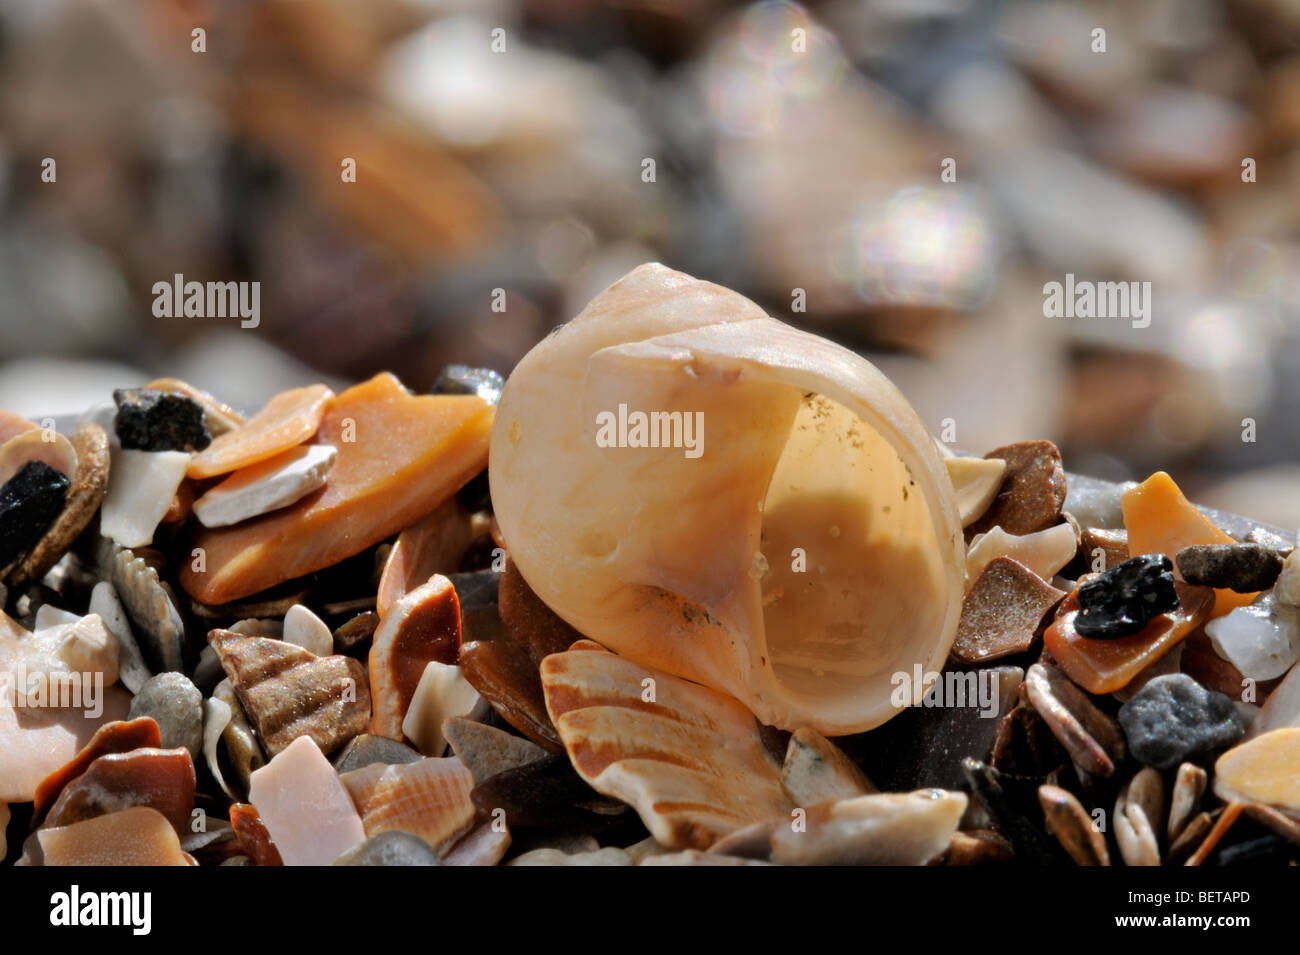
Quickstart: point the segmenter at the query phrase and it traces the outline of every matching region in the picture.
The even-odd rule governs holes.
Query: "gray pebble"
[[[1164,770],[1197,755],[1207,755],[1236,743],[1244,735],[1245,727],[1232,699],[1224,694],[1207,689],[1188,675],[1178,673],[1153,678],[1119,710],[1118,719],[1124,730],[1131,753],[1145,765]]]
[[[402,743],[383,737],[367,734],[361,734],[348,742],[333,762],[334,767],[340,774],[359,769],[375,763],[389,765],[414,763],[422,758],[418,752]]]
[[[162,748],[187,748],[194,759],[201,759],[203,737],[202,694],[190,680],[180,673],[164,672],[147,680],[131,703],[129,715],[132,719],[145,716],[151,717],[159,724]]]
[[[358,844],[338,857],[332,865],[339,866],[438,866],[444,864],[437,853],[425,842],[413,834],[395,830],[389,830],[375,835]]]

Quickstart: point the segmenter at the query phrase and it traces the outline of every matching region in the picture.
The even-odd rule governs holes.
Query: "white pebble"
[[[1276,602],[1271,592],[1266,592],[1249,605],[1236,608],[1227,615],[1211,621],[1206,625],[1206,632],[1219,656],[1233,664],[1247,679],[1268,680],[1284,675],[1300,658],[1300,611]]]
[[[431,661],[425,667],[402,723],[402,733],[414,742],[421,755],[439,757],[445,751],[447,743],[442,731],[443,722],[448,718],[460,716],[474,716],[485,705],[477,692],[463,676],[458,666]]]
[[[285,615],[281,639],[301,647],[318,656],[330,656],[333,651],[333,638],[332,633],[326,624],[306,606],[299,604],[294,604]]]

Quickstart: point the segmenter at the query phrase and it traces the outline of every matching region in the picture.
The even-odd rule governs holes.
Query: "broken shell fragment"
[[[1189,502],[1169,475],[1164,472],[1156,472],[1144,482],[1126,491],[1122,498],[1124,524],[1128,537],[1130,556],[1157,553],[1164,553],[1173,561],[1181,549],[1195,545],[1230,545],[1237,542],[1216,526]],[[1249,604],[1256,596],[1255,592],[1240,593],[1226,587],[1214,590],[1215,598],[1210,616],[1218,618],[1241,606]]]
[[[1072,526],[1065,522],[1046,529],[1025,535],[1009,534],[996,526],[987,532],[972,538],[966,559],[967,587],[971,586],[978,579],[985,567],[1000,556],[1016,560],[1045,581],[1049,581],[1073,559],[1078,547]]]
[[[253,773],[250,786],[250,799],[286,865],[327,865],[367,837],[362,822],[342,781],[314,741],[306,736],[298,736],[269,762]]]
[[[387,615],[391,607],[404,596],[428,581],[436,574],[448,575],[456,571],[474,536],[471,516],[456,497],[451,497],[426,517],[400,533],[385,563],[376,598],[376,611],[381,618]]]
[[[137,693],[152,675],[144,660],[125,611],[114,587],[108,580],[98,581],[92,591],[88,609],[89,614],[97,614],[118,642],[118,665],[119,679],[124,686],[133,693]]]
[[[475,819],[475,808],[470,796],[474,784],[472,775],[456,757],[421,759],[412,763],[392,765],[374,764],[344,774],[340,777],[361,817],[367,837],[386,831],[399,830],[416,835],[441,853],[445,853],[456,839],[470,829]]]
[[[865,359],[830,342],[782,324],[740,295],[654,264],[635,269],[592,301],[583,313],[536,346],[511,373],[497,410],[489,474],[496,519],[524,578],[545,604],[581,633],[641,663],[733,695],[767,724],[792,730],[804,724],[828,735],[861,732],[898,713],[890,701],[892,673],[943,663],[957,628],[964,578],[963,536],[951,481],[930,436],[902,394]],[[643,421],[629,429],[627,411],[676,427],[650,441]]]
[[[152,672],[181,671],[183,664],[184,625],[169,586],[161,581],[157,569],[144,558],[130,550],[121,548],[105,537],[101,541],[99,557],[101,571],[112,584],[140,638],[139,646],[145,662]]]
[[[370,695],[364,669],[357,660],[342,656],[318,657],[299,647],[271,638],[247,637],[222,630],[213,630],[208,636],[239,699],[268,752],[273,757],[285,750],[295,739],[307,734],[327,755],[366,729],[370,711]]]
[[[42,830],[37,833],[46,866],[183,866],[196,865],[196,861],[182,850],[176,831],[164,816],[156,810],[145,806],[138,806],[61,827]]]
[[[221,731],[220,740],[235,776],[234,782],[242,793],[247,793],[252,773],[266,763],[265,757],[237,695],[229,679],[223,679],[213,690],[212,700],[223,704],[229,712],[228,722]]]
[[[1000,458],[982,458],[946,457],[944,463],[953,486],[962,527],[968,526],[983,516],[999,493],[1006,469],[1006,461]]]
[[[597,791],[632,805],[654,837],[667,847],[704,849],[732,831],[774,816],[787,816],[794,805],[782,788],[780,769],[765,748],[753,716],[733,699],[605,651],[580,650],[551,655],[542,662],[541,673],[547,708],[578,774]]]
[[[280,392],[254,416],[216,439],[194,458],[188,469],[188,476],[198,479],[214,477],[248,467],[278,456],[310,439],[318,430],[328,401],[333,397],[333,392],[324,385],[319,384]]]
[[[160,732],[154,720],[148,717],[130,720],[113,720],[98,728],[83,747],[79,748],[71,758],[51,772],[35,788],[32,797],[34,819],[42,819],[67,784],[79,776],[96,760],[106,754],[127,752],[141,747],[156,748],[160,747]]]
[[[791,735],[782,771],[782,784],[787,794],[796,805],[805,806],[869,794],[877,791],[861,770],[845,753],[824,737],[809,728],[802,728]]]
[[[952,655],[963,663],[984,663],[1029,650],[1041,632],[1046,616],[1066,595],[1010,557],[997,557],[984,567],[966,595]]]
[[[473,687],[464,679],[458,666],[429,661],[413,695],[402,724],[402,732],[424,756],[442,756],[448,742],[442,732],[443,721],[448,718],[487,712],[487,706]]]
[[[376,630],[368,660],[368,669],[374,708],[370,732],[396,740],[402,739],[404,717],[429,663],[434,661],[450,666],[456,662],[461,633],[459,604],[455,590],[448,577],[436,575],[397,601],[389,610]]]
[[[232,527],[200,529],[193,543],[206,554],[205,567],[183,566],[180,581],[192,598],[207,604],[225,604],[334,565],[395,534],[431,512],[486,466],[493,407],[476,396],[412,396],[393,375],[384,373],[346,390],[329,402],[317,433],[318,442],[336,447],[339,452],[324,489],[278,511]]]
[[[946,850],[969,803],[966,794],[935,789],[906,793],[873,794],[818,805],[807,809],[803,826],[796,825],[797,818],[777,828],[771,838],[773,863],[789,865],[923,865]]]
[[[291,505],[325,485],[329,472],[337,457],[337,449],[328,445],[306,445],[288,449],[281,454],[234,472],[193,502],[193,513],[205,527],[213,528],[229,526]]]
[[[191,455],[181,451],[148,451],[123,449],[113,452],[107,490],[101,510],[100,532],[126,549],[150,544],[184,477]]]
[[[1214,769],[1214,792],[1223,800],[1261,803],[1294,815],[1300,813],[1300,728],[1285,728],[1264,733],[1229,750],[1217,759]]]
[[[46,817],[43,827],[50,828],[68,825],[135,806],[148,806],[163,814],[180,835],[188,832],[194,803],[195,769],[189,754],[185,749],[137,748],[125,753],[106,754],[96,759],[84,772],[65,787]]]

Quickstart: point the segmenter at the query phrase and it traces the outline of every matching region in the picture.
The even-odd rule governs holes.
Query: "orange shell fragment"
[[[42,830],[38,834],[45,866],[188,866],[196,864],[195,860],[182,850],[176,832],[166,818],[157,810],[146,807],[133,807],[66,826]]]
[[[1178,551],[1187,546],[1233,544],[1237,542],[1207,519],[1185,496],[1167,473],[1161,471],[1153,474],[1147,480],[1123,494],[1121,504],[1130,557],[1154,553],[1164,553],[1173,561]],[[1251,603],[1258,593],[1240,593],[1224,588],[1215,591],[1216,598],[1210,619],[1220,617],[1239,607]]]
[[[206,449],[194,457],[187,471],[189,477],[199,479],[218,476],[271,458],[310,439],[318,430],[328,402],[334,395],[323,383],[280,392],[259,412],[242,425],[214,439]]]
[[[1130,636],[1116,639],[1101,639],[1081,636],[1074,628],[1073,621],[1079,610],[1077,590],[1065,598],[1054,621],[1044,633],[1044,643],[1048,651],[1073,682],[1093,694],[1111,693],[1122,688],[1147,667],[1159,659],[1207,620],[1214,605],[1214,592],[1209,588],[1192,586],[1179,582],[1177,586],[1180,602],[1178,609],[1152,619],[1143,630]]]
[[[338,447],[338,456],[325,487],[289,507],[231,527],[199,530],[193,544],[205,554],[203,569],[195,571],[195,562],[187,562],[179,576],[184,589],[197,601],[208,604],[227,603],[337,563],[404,529],[431,512],[486,466],[494,409],[485,400],[469,395],[412,396],[392,374],[383,373],[340,394],[329,405],[318,431],[318,441]]]

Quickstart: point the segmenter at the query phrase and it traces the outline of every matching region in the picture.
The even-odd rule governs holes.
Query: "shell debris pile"
[[[0,412],[0,851],[15,865],[999,865],[1205,865],[1300,859],[1300,559],[1267,527],[1238,539],[1194,506],[1163,472],[1073,516],[1065,462],[1050,440],[1023,440],[972,458],[939,444],[898,389],[861,356],[782,323],[731,291],[651,263],[632,270],[531,351],[510,375],[453,365],[422,395],[385,373],[340,391],[305,383],[246,415],[176,378],[124,386],[67,434]]]

